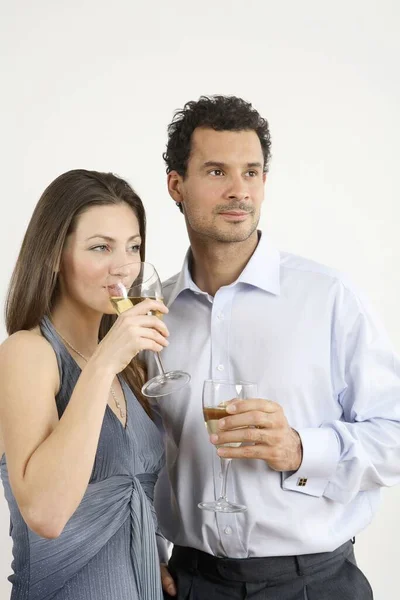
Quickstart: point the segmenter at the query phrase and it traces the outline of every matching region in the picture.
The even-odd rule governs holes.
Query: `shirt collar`
[[[280,254],[278,250],[272,246],[266,235],[259,231],[259,242],[254,252],[246,266],[236,281],[231,284],[230,288],[239,283],[244,283],[261,289],[275,295],[280,295]],[[189,267],[191,256],[190,247],[186,254],[183,265],[168,301],[168,306],[171,306],[174,301],[184,290],[188,289],[197,294],[207,294],[196,285],[192,279]]]
[[[280,295],[280,253],[272,244],[266,235],[259,231],[259,242],[254,252],[246,266],[235,283],[240,282],[248,284],[275,295]]]

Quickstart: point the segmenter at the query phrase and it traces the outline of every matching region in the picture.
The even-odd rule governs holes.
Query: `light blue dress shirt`
[[[156,487],[155,503],[162,532],[172,543],[196,548],[218,556],[243,557],[289,555],[330,551],[347,541],[367,526],[377,508],[381,486],[390,486],[400,481],[400,364],[383,329],[363,299],[340,273],[311,261],[275,250],[262,234],[257,248],[238,280],[222,288],[212,297],[198,288],[191,278],[187,255],[181,272],[164,283],[164,296],[170,312],[164,319],[170,331],[170,346],[161,353],[166,369],[181,369],[192,374],[191,384],[176,394],[158,400],[157,405],[165,431],[167,466]],[[205,429],[202,413],[202,385],[207,378],[251,381],[257,383],[259,397],[273,400],[281,404],[290,425],[299,432],[303,446],[303,463],[296,473],[273,472],[263,460],[233,459],[228,484],[228,498],[247,506],[247,512],[239,514],[216,514],[198,509],[197,503],[218,498],[221,480],[219,459]],[[154,358],[147,358],[150,376],[155,374]]]

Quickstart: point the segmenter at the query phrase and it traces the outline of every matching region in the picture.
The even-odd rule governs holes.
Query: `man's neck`
[[[255,250],[258,244],[258,234],[256,230],[247,240],[240,242],[229,243],[213,241],[209,239],[205,241],[197,239],[191,235],[191,248],[192,258],[190,267],[193,280],[199,288],[212,296],[214,296],[221,287],[229,285],[237,280],[247,264]]]

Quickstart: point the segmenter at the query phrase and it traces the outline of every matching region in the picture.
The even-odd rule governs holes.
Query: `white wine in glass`
[[[162,285],[155,267],[149,263],[143,262],[132,262],[113,269],[107,280],[107,287],[111,303],[115,311],[120,314],[147,299],[163,301]],[[165,372],[159,353],[153,353],[160,373],[145,383],[142,388],[142,393],[148,397],[161,397],[176,392],[188,384],[191,378],[188,373],[177,370]],[[157,311],[150,313],[162,319],[163,314]]]
[[[209,434],[217,434],[219,430],[218,429],[218,420],[232,415],[226,411],[227,402],[222,402],[218,407],[212,407],[208,406],[203,408],[203,414],[206,427]],[[241,444],[241,442],[233,442],[220,445],[216,445],[217,448],[225,446],[226,447],[239,447]]]
[[[240,381],[206,380],[203,386],[203,394],[202,399],[204,420],[209,434],[218,433],[218,420],[232,415],[226,411],[226,406],[229,401],[235,399],[247,399],[257,397],[257,385],[253,383]],[[247,510],[246,506],[228,501],[227,492],[226,493],[228,472],[232,459],[220,457],[222,476],[222,482],[220,496],[216,501],[200,502],[197,506],[204,510],[226,513],[232,513],[243,512]],[[226,443],[221,446],[239,447],[242,443]]]
[[[159,298],[150,296],[146,297],[138,297],[126,296],[128,297],[120,296],[110,296],[111,303],[118,314],[121,314],[127,310],[138,304],[146,299],[150,299],[154,300],[163,301],[163,298]],[[152,311],[152,314],[161,319],[162,319],[163,315],[160,311]]]

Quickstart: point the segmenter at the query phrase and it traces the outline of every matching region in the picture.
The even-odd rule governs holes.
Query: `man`
[[[274,249],[265,234],[257,230],[270,154],[269,124],[247,103],[236,97],[217,96],[187,103],[170,124],[166,154],[169,192],[184,216],[191,245],[180,273],[165,283],[164,292],[169,313],[165,320],[171,333],[170,346],[162,352],[165,368],[187,370],[192,376],[191,384],[180,392],[157,402],[166,433],[167,468],[156,489],[156,504],[161,530],[174,546],[168,569],[163,567],[164,591],[180,599],[329,600],[366,600],[373,597],[370,585],[355,563],[351,539],[369,523],[377,507],[380,487],[396,484],[400,478],[400,365],[385,335],[362,298],[340,274],[321,265]],[[201,395],[205,378],[228,380],[245,380],[257,383],[259,398],[230,402],[230,416],[220,421],[218,435],[208,437],[203,423]],[[248,512],[220,514],[200,510],[197,503],[218,497],[220,478],[218,455],[233,458],[227,497],[248,507]],[[239,447],[214,448],[228,442],[247,442]],[[161,549],[161,560],[166,561],[166,552]]]

